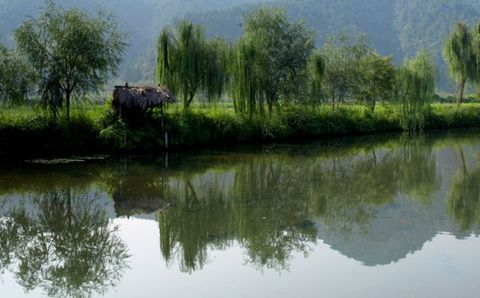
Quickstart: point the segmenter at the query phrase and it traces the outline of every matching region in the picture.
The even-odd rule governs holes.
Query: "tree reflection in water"
[[[176,198],[174,206],[159,216],[161,251],[167,261],[171,261],[174,257],[178,257],[182,270],[188,272],[202,268],[207,260],[207,252],[209,248],[223,249],[235,242],[246,248],[247,262],[264,267],[283,269],[287,267],[289,258],[293,251],[307,251],[309,243],[316,242],[316,230],[308,218],[308,202],[302,199],[293,200],[287,182],[278,180],[289,176],[280,175],[286,169],[277,167],[270,161],[265,162],[251,161],[240,166],[232,177],[231,173],[218,174],[188,175],[170,184],[171,197]]]
[[[463,148],[458,147],[458,154],[461,166],[461,167],[457,174],[453,178],[451,190],[448,199],[448,208],[450,215],[458,224],[461,231],[465,232],[471,229],[475,225],[480,225],[480,162],[477,161],[477,166],[472,169],[468,168]]]
[[[117,163],[84,169],[85,185],[90,186],[90,179],[95,180],[95,185],[113,198],[117,215],[130,216],[158,214],[161,254],[169,264],[178,263],[182,271],[191,272],[202,269],[208,261],[211,250],[224,250],[238,245],[243,249],[246,262],[258,268],[287,269],[291,259],[298,253],[308,254],[320,238],[343,254],[372,266],[394,262],[419,249],[439,231],[452,231],[452,218],[464,232],[480,221],[480,171],[461,158],[467,140],[478,145],[477,135],[458,142],[460,159],[450,162],[451,140],[444,140],[419,136],[403,138],[390,138],[380,143],[362,142],[348,146],[344,144],[324,146],[287,146],[265,152],[248,152],[222,153],[174,159],[169,169],[163,169],[163,163],[144,161]],[[93,206],[79,206],[78,199],[68,199],[68,192],[50,195],[51,199],[36,200],[33,209],[39,209],[39,214],[13,210],[11,215],[2,221],[1,265],[14,271],[21,283],[30,288],[42,286],[51,288],[56,276],[52,273],[77,267],[72,275],[62,273],[64,282],[62,293],[85,287],[109,288],[117,278],[108,268],[119,265],[106,256],[94,256],[95,251],[89,251],[84,245],[106,236],[117,248],[103,254],[119,255],[118,260],[124,259],[125,250],[106,221]],[[24,174],[12,178],[10,172],[4,171],[5,182],[0,184],[0,191],[20,193],[23,188],[32,188],[31,183],[23,181]],[[92,255],[90,259],[105,259],[104,265],[91,262],[82,263],[75,256],[81,253]],[[48,261],[29,264],[21,268],[21,256]],[[38,278],[26,269],[37,266],[46,277]],[[449,181],[457,167],[461,167],[454,179],[450,189],[441,186]],[[93,272],[104,272],[113,282],[101,281]],[[60,189],[73,181],[67,180],[47,189]],[[29,191],[45,192],[43,181]],[[104,227],[81,230],[82,220],[94,227]],[[61,269],[46,270],[48,262]],[[77,237],[91,239],[75,244]],[[81,168],[72,167],[71,171],[77,175]],[[71,247],[63,247],[60,243],[74,243]],[[52,261],[46,251],[54,251]],[[67,231],[78,229],[79,236]],[[95,231],[94,235],[87,234],[86,230]],[[455,235],[466,235],[455,230]],[[69,171],[64,177],[72,178]],[[94,266],[107,266],[97,270]],[[448,208],[443,203],[447,198]],[[91,178],[90,172],[97,173]]]
[[[100,294],[115,286],[119,281],[127,264],[128,253],[126,245],[116,234],[117,228],[111,226],[103,208],[95,204],[94,200],[85,195],[72,195],[70,191],[49,193],[42,196],[31,199],[32,204],[30,209],[24,205],[6,210],[5,216],[0,221],[0,265],[3,271],[8,270],[14,275],[18,283],[28,292],[38,288],[43,290],[48,296],[57,297],[88,297],[96,293]]]
[[[426,206],[439,185],[435,155],[432,151],[432,146],[420,139],[414,142],[400,142],[392,150],[370,149],[363,154],[322,154],[314,156],[297,156],[277,154],[262,155],[242,161],[227,170],[196,173],[183,172],[179,175],[170,177],[170,181],[162,186],[164,196],[174,202],[171,207],[159,215],[160,238],[161,252],[168,263],[178,259],[182,271],[189,272],[201,269],[208,260],[207,252],[212,249],[224,249],[236,242],[244,248],[247,262],[261,268],[286,269],[293,252],[308,253],[310,247],[317,242],[319,235],[318,224],[326,226],[329,232],[345,235],[352,233],[367,233],[371,222],[375,219],[380,207],[394,203],[399,194],[404,194]]]

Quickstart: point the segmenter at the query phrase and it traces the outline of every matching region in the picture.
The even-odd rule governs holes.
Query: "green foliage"
[[[204,109],[192,108],[187,111],[167,110],[165,124],[171,148],[246,144],[314,139],[333,136],[395,131],[402,131],[403,117],[400,110],[396,110],[387,105],[378,105],[373,113],[369,107],[357,105],[343,105],[334,110],[325,106],[314,107],[292,104],[284,108],[281,114],[274,113],[266,119],[256,113],[251,117],[245,117],[229,109],[222,108],[214,109]],[[164,149],[160,115],[158,111],[154,111],[141,126],[131,127],[120,122],[105,108],[88,109],[81,111],[73,109],[70,121],[63,117],[55,121],[41,110],[37,110],[30,107],[18,107],[0,111],[0,156],[36,157],[41,156],[63,156],[73,154],[95,154],[128,152],[155,153]],[[423,113],[424,129],[440,129],[480,127],[480,104],[465,104],[459,107],[455,104],[434,104]]]
[[[81,95],[87,92],[98,92],[99,88],[104,84],[110,75],[115,73],[120,62],[126,46],[125,41],[125,34],[121,31],[111,15],[101,12],[92,18],[83,10],[76,8],[65,10],[55,5],[52,1],[48,1],[46,7],[37,18],[32,18],[26,21],[15,31],[14,35],[19,51],[24,54],[30,64],[35,70],[40,80],[39,91],[45,105],[49,106],[55,114],[58,108],[65,106],[68,118],[70,110],[71,95]]]
[[[465,23],[457,23],[454,28],[445,41],[444,50],[444,56],[448,66],[449,73],[455,82],[459,85],[458,102],[462,104],[463,100],[465,87],[467,82],[475,82],[479,79],[477,60],[474,44],[474,35]]]
[[[391,57],[383,57],[377,54],[368,44],[365,35],[357,35],[354,39],[345,31],[337,36],[329,36],[326,43],[321,50],[321,55],[326,61],[325,66],[320,65],[320,71],[323,71],[321,78],[323,81],[323,96],[332,102],[333,109],[342,102],[349,101],[356,101],[366,104],[373,112],[377,102],[387,102],[392,101],[396,70]],[[319,76],[314,73],[312,79],[314,81],[318,81]]]
[[[28,95],[32,92],[34,79],[33,71],[26,62],[24,58],[15,50],[8,49],[0,43],[0,99],[3,103],[18,104],[24,103]]]
[[[348,99],[352,100],[354,98],[357,85],[361,83],[359,79],[363,74],[360,67],[360,62],[371,54],[372,50],[368,45],[365,36],[359,35],[353,38],[347,32],[343,32],[337,36],[328,36],[327,40],[321,50],[321,54],[326,60],[326,66],[324,82],[324,87],[327,98],[332,102],[332,108]]]
[[[198,90],[202,85],[204,78],[203,72],[205,41],[203,29],[201,26],[195,25],[189,22],[179,22],[176,26],[174,33],[170,28],[164,29],[159,37],[158,48],[157,73],[157,79],[159,84],[169,87],[174,94],[178,93],[182,95],[185,107],[189,107]]]
[[[169,27],[162,31],[158,40],[157,77],[159,84],[166,86],[174,93],[178,93],[183,97],[184,107],[189,107],[198,91],[204,90],[207,97],[210,101],[220,97],[223,93],[227,80],[227,63],[229,52],[229,45],[225,42],[219,39],[205,40],[203,28],[190,22],[178,22],[173,32]]]
[[[103,113],[97,109],[87,111],[74,109],[69,120],[65,117],[60,117],[55,120],[49,114],[35,108],[29,107],[14,107],[16,108],[3,109],[0,113],[0,156],[4,154],[11,156],[33,157],[42,156],[63,156],[71,154],[77,154],[100,153],[106,152],[106,146],[99,141],[99,136],[102,126]]]
[[[364,103],[374,111],[375,107],[378,102],[382,102],[387,103],[393,100],[396,75],[396,69],[392,62],[392,57],[382,57],[375,53],[372,53],[362,58],[359,62],[359,70],[360,74],[354,87],[354,97],[359,101]]]
[[[434,97],[437,74],[436,68],[432,59],[426,52],[422,52],[412,59],[408,59],[400,68],[397,75],[396,94],[397,103],[399,104],[401,117],[401,124],[404,129],[409,131],[422,130],[425,125],[425,120],[430,104]]]
[[[257,105],[261,111],[265,102],[271,114],[274,106],[278,106],[280,100],[287,101],[300,97],[306,85],[307,65],[314,47],[314,33],[306,28],[302,22],[292,23],[288,20],[285,11],[277,8],[263,7],[245,16],[243,34],[236,46],[235,55],[236,60],[233,69],[233,90],[232,94],[236,95],[237,106],[246,108],[251,114]]]
[[[256,48],[251,44],[242,39],[237,42],[234,50],[230,64],[230,78],[229,91],[233,99],[235,110],[241,114],[248,112],[251,118],[254,113],[258,113],[264,115],[264,97],[260,90],[258,74],[255,69],[255,62],[257,54]]]
[[[228,84],[228,78],[229,62],[231,59],[231,54],[232,50],[230,44],[222,39],[218,38],[206,40],[204,52],[205,57],[203,58],[204,65],[202,66],[204,70],[203,89],[209,102],[213,102],[221,98],[224,94],[226,87]]]

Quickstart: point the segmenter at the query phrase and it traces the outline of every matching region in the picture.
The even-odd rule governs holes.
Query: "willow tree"
[[[214,38],[216,39],[206,40],[204,51],[203,68],[203,86],[202,88],[209,102],[219,99],[224,94],[228,81],[228,71],[231,54],[231,45],[227,42],[219,38]]]
[[[430,104],[434,96],[437,76],[437,71],[433,60],[429,54],[424,51],[417,55],[415,58],[406,60],[397,72],[396,87],[396,100],[399,105],[401,114],[401,125],[405,130],[412,131],[423,129],[425,122],[425,115]]]
[[[96,16],[91,16],[86,12],[78,8],[74,8],[66,10],[55,5],[53,1],[47,1],[47,5],[43,12],[36,18],[32,18],[24,22],[14,33],[18,49],[26,58],[29,64],[36,70],[36,74],[41,80],[39,92],[45,103],[51,107],[55,112],[57,108],[65,107],[68,118],[72,96],[77,94],[77,98],[87,92],[97,92],[107,81],[110,76],[115,74],[122,59],[126,46],[125,40],[126,36],[121,30],[111,15],[100,12]]]
[[[177,23],[174,32],[169,28],[164,29],[160,36],[158,44],[157,77],[159,83],[168,87],[174,93],[179,93],[183,98],[185,107],[189,107],[195,95],[202,85],[204,79],[202,66],[203,62],[205,43],[204,30],[200,25],[196,25],[190,22],[185,21]]]
[[[231,75],[230,85],[229,89],[233,99],[236,112],[243,113],[247,113],[251,116],[255,113],[264,114],[264,98],[259,89],[260,81],[258,74],[255,70],[254,62],[255,62],[257,54],[255,46],[245,39],[241,38],[236,45],[231,56],[230,67],[229,67]]]
[[[203,27],[187,21],[178,22],[174,29],[170,28],[164,29],[160,35],[158,42],[157,73],[157,79],[159,84],[167,86],[174,93],[176,93],[183,97],[184,107],[188,108],[191,104],[196,94],[200,91],[204,91],[208,98],[212,100],[221,96],[225,87],[226,77],[228,44],[220,39],[206,40]]]
[[[278,106],[281,97],[286,100],[300,93],[306,76],[308,62],[314,47],[314,33],[304,27],[303,23],[290,23],[284,10],[276,8],[268,8],[259,9],[247,15],[244,22],[244,33],[237,44],[235,56],[236,61],[232,71],[235,82],[233,86],[237,94],[242,94],[236,100],[241,106],[261,106],[265,101],[271,113],[274,106]],[[256,101],[255,105],[251,101]]]
[[[469,30],[468,26],[463,23],[457,23],[445,41],[443,53],[448,66],[449,73],[453,80],[459,85],[458,98],[458,103],[462,103],[464,95],[465,87],[468,81],[472,82],[477,81],[478,67],[477,60],[473,44],[473,35]]]
[[[477,94],[480,94],[480,22],[477,22],[470,31],[472,40],[473,55],[475,56],[475,61],[476,71],[474,76],[473,77],[474,82],[473,82],[476,86],[477,90]]]

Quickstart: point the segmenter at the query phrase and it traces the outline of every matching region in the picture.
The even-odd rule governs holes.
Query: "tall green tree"
[[[373,52],[359,60],[358,70],[360,71],[359,75],[356,80],[356,84],[354,84],[354,97],[361,102],[365,103],[371,110],[373,112],[378,102],[384,102],[393,101],[396,74],[396,70],[391,57],[383,57]]]
[[[161,33],[158,42],[157,73],[157,79],[159,84],[167,86],[174,93],[180,93],[184,101],[184,107],[189,107],[198,91],[202,86],[204,81],[204,72],[205,42],[204,31],[202,27],[186,21],[182,21],[177,24],[174,30],[170,28],[165,28]]]
[[[425,51],[420,53],[414,58],[406,60],[404,64],[399,69],[397,73],[396,86],[396,100],[399,105],[401,117],[401,124],[405,130],[413,131],[423,129],[425,121],[425,115],[430,104],[434,96],[437,77],[437,71],[433,60],[429,54]]]
[[[256,70],[255,64],[257,53],[255,46],[241,38],[235,46],[229,63],[230,77],[229,91],[232,96],[236,112],[244,113],[248,111],[250,117],[255,113],[264,114],[264,103],[265,99],[260,89],[260,80],[258,72]]]
[[[231,44],[222,39],[218,38],[214,38],[206,41],[204,50],[203,81],[203,90],[208,100],[211,102],[219,98],[223,95],[228,84],[229,77],[228,75],[229,63],[231,60]]]
[[[355,90],[360,82],[359,78],[363,75],[360,69],[360,62],[366,57],[371,54],[373,50],[369,47],[364,35],[358,35],[353,37],[347,32],[343,32],[335,36],[328,36],[326,41],[321,50],[322,55],[326,60],[326,66],[324,80],[324,88],[326,95],[330,100],[333,108],[340,103],[348,99],[353,99]]]
[[[186,21],[182,21],[177,24],[174,30],[170,28],[166,28],[162,31],[158,40],[157,77],[159,84],[167,86],[174,93],[179,93],[183,98],[185,109],[190,106],[195,96],[199,91],[203,91],[210,102],[221,97],[226,86],[227,80],[228,57],[230,49],[230,45],[226,42],[218,38],[206,40],[203,27]]]
[[[263,7],[247,15],[244,21],[243,34],[236,47],[236,66],[233,73],[233,89],[237,95],[243,95],[235,100],[239,101],[250,102],[247,106],[252,107],[251,100],[255,99],[260,104],[266,103],[271,113],[274,106],[279,104],[281,98],[286,99],[301,93],[306,78],[307,66],[314,47],[314,35],[313,31],[306,29],[302,22],[294,23],[289,21],[284,10],[270,7]],[[247,71],[252,73],[248,75]]]
[[[462,104],[466,85],[468,81],[473,82],[478,80],[478,65],[473,43],[473,36],[466,24],[462,23],[457,23],[446,39],[443,52],[448,68],[449,73],[452,79],[459,85],[458,98],[458,102]]]
[[[56,5],[52,1],[48,1],[46,7],[37,18],[31,18],[23,23],[14,33],[19,51],[26,56],[29,63],[36,71],[41,81],[39,90],[43,100],[48,105],[55,111],[64,106],[68,118],[70,113],[70,106],[73,94],[78,97],[87,92],[98,92],[101,86],[106,83],[110,75],[115,74],[126,47],[125,36],[111,15],[101,12],[92,17],[78,7],[66,10]]]
[[[477,22],[472,28],[470,31],[472,40],[473,56],[474,54],[475,61],[476,71],[473,77],[473,82],[471,83],[474,83],[477,91],[477,94],[480,94],[480,22]]]

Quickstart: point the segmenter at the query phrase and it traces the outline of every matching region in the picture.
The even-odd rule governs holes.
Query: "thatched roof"
[[[171,94],[169,90],[165,88],[155,87],[131,87],[127,86],[115,86],[113,93],[113,98],[112,105],[117,111],[119,108],[129,110],[140,110],[144,111],[149,108],[159,107],[163,103],[171,103],[175,102],[175,97]]]

